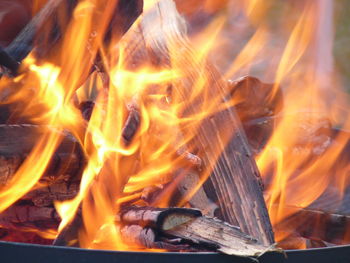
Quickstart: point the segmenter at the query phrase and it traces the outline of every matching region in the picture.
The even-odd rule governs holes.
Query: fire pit
[[[123,261],[134,262],[178,262],[180,261],[185,263],[189,262],[193,263],[200,262],[210,262],[214,261],[220,263],[232,262],[239,263],[250,263],[255,261],[248,258],[235,257],[214,253],[173,253],[127,252],[123,252],[66,248],[55,247],[3,242],[0,242],[0,250],[3,260],[7,262],[47,262],[48,260],[53,263],[68,262],[83,262],[87,263],[101,261],[106,263]],[[286,252],[286,257],[280,254],[265,254],[258,261],[264,263],[274,262],[279,263],[286,263],[313,262],[326,263],[334,261],[341,263],[347,263],[350,259],[349,246],[340,246],[332,248],[313,249],[303,250],[291,250]]]
[[[255,0],[236,5],[226,0],[219,1],[207,0],[200,8],[197,1],[169,0],[150,1],[134,0],[49,0],[35,7],[33,17],[10,44],[7,39],[0,50],[1,79],[0,85],[0,251],[6,262],[18,262],[30,258],[33,262],[148,261],[185,261],[250,262],[257,259],[261,262],[349,262],[350,258],[350,221],[349,154],[350,124],[346,118],[348,105],[342,87],[335,79],[332,60],[332,1],[286,1],[282,8],[279,0],[272,1],[269,7]],[[275,34],[267,22],[274,7],[285,14]],[[246,46],[238,51],[234,44],[241,39],[246,39]]]

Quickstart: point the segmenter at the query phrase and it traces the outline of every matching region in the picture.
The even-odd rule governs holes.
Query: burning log
[[[4,185],[11,180],[16,171],[35,146],[35,144],[44,133],[49,131],[59,133],[45,126],[27,125],[0,125],[0,183]],[[58,135],[62,137],[62,142],[56,151],[46,172],[42,179],[43,182],[50,182],[67,181],[71,182],[80,180],[81,173],[85,162],[85,158],[79,144],[73,136],[67,133],[62,133]]]
[[[50,0],[34,18],[27,25],[19,34],[13,42],[4,50],[0,50],[0,64],[8,68],[11,72],[11,74],[16,75],[21,61],[27,56],[32,49],[33,42],[39,28],[41,28],[49,19],[57,9],[61,5],[64,0]]]
[[[121,228],[120,233],[122,238],[125,243],[132,247],[138,248],[142,248],[165,249],[169,251],[198,251],[200,250],[188,244],[181,243],[181,240],[177,239],[169,239],[164,237],[160,237],[156,233],[152,228],[144,228],[138,225],[127,225]]]
[[[129,60],[129,64],[135,67],[148,61],[152,65],[171,68],[175,63],[178,69],[186,66],[179,83],[174,83],[173,95],[185,102],[190,95],[191,89],[197,85],[192,83],[193,79],[201,79],[198,75],[207,77],[208,86],[207,97],[199,98],[184,110],[183,117],[194,116],[198,113],[200,101],[209,101],[221,93],[221,99],[216,106],[226,103],[226,110],[221,111],[202,121],[194,139],[188,145],[189,151],[195,153],[204,161],[204,174],[213,171],[209,179],[211,186],[206,189],[207,194],[211,192],[210,198],[218,202],[223,219],[231,224],[240,226],[243,232],[247,233],[260,240],[264,245],[270,245],[274,243],[273,234],[262,192],[261,179],[239,119],[234,109],[225,102],[228,89],[226,85],[219,74],[211,64],[206,62],[205,71],[201,70],[204,66],[196,65],[194,57],[189,44],[185,37],[184,26],[181,16],[177,12],[174,2],[169,0],[159,2],[154,10],[146,14],[139,25],[132,29],[135,34],[129,34],[130,44],[126,52]],[[184,127],[180,127],[185,137],[189,131]],[[179,53],[171,55],[172,50],[181,50],[181,56]],[[218,156],[224,147],[224,152]],[[177,57],[174,61],[171,57]]]
[[[187,200],[191,207],[200,209],[204,214],[210,217],[214,217],[218,207],[213,201],[209,199],[203,187],[197,187],[201,184],[199,174],[196,170],[190,168],[188,169],[179,169],[177,173],[178,173],[179,181],[177,188],[183,200]],[[188,198],[189,195],[192,198]],[[193,194],[194,190],[196,192]],[[183,175],[180,174],[183,173]]]
[[[58,226],[60,219],[58,215],[53,207],[38,207],[28,204],[15,204],[0,214],[0,224],[3,228],[12,229],[20,229],[27,228],[39,230],[55,229]]]
[[[228,224],[220,220],[207,217],[199,217],[197,218],[168,230],[164,230],[165,233],[177,237],[179,237],[197,244],[202,244],[208,248],[214,248],[218,251],[229,255],[246,256],[259,256],[268,251],[273,250],[272,247],[262,245],[255,239],[245,234],[238,228]]]
[[[44,25],[48,23],[52,17],[56,17],[58,9],[64,5],[66,5],[68,10],[68,17],[71,16],[75,6],[77,5],[78,1],[74,0],[49,0],[45,5],[32,19],[13,41],[9,46],[4,49],[0,49],[0,65],[6,67],[12,75],[17,75],[21,61],[34,49],[34,40],[39,37],[45,35],[39,30],[42,30]],[[116,6],[108,28],[106,32],[105,41],[111,38],[112,34],[117,35],[120,37],[124,34],[142,12],[143,8],[143,0],[120,0]],[[61,37],[62,33],[59,28],[53,28],[47,31],[51,34],[54,32],[55,36],[49,36],[51,42],[47,46],[51,49],[54,44],[56,44]],[[54,26],[58,27],[58,21],[53,21]],[[41,49],[40,53],[46,53],[48,50],[42,51]]]
[[[231,99],[235,105],[236,110],[239,117],[242,122],[245,131],[250,145],[254,153],[258,154],[264,147],[272,134],[276,120],[275,116],[280,112],[283,106],[283,95],[281,89],[273,84],[267,84],[254,77],[249,76],[245,76],[234,81],[230,81],[228,85],[231,94],[230,95]]]
[[[264,117],[273,116],[280,112],[283,107],[283,95],[279,87],[277,87],[273,84],[267,84],[262,82],[257,78],[249,76],[245,76],[234,81],[230,81],[229,84],[230,96],[236,103],[235,107],[238,115],[243,123],[247,121]]]
[[[22,230],[18,230],[6,229],[0,228],[0,237],[1,241],[12,242],[29,243],[34,244],[49,245],[51,244],[51,240],[44,237],[49,237],[52,235],[48,236],[42,237],[42,233],[35,231],[28,231],[28,229]]]
[[[25,200],[31,201],[34,205],[38,207],[51,206],[54,201],[63,201],[73,199],[77,194],[79,190],[80,185],[79,181],[70,182],[71,178],[67,178],[66,180],[60,181],[49,182],[47,186],[44,186],[37,189],[31,191],[20,199]]]
[[[156,241],[169,235],[177,239],[179,238],[183,240],[181,243],[187,243],[197,249],[199,248],[203,249],[216,250],[226,254],[242,256],[259,256],[265,252],[270,250],[270,247],[261,245],[257,240],[243,233],[236,227],[230,225],[219,220],[207,217],[203,217],[198,210],[178,208],[172,208],[158,209],[146,207],[129,208],[120,215],[120,222],[127,225],[121,229],[122,236],[130,241],[127,243],[132,243],[148,247],[154,247]]]
[[[121,222],[132,225],[135,224],[143,226],[152,227],[158,229],[165,230],[173,228],[184,223],[188,222],[197,217],[201,216],[201,212],[195,209],[177,208],[170,208],[166,209],[146,207],[133,207],[131,208],[127,208],[125,212],[124,210],[121,215]]]

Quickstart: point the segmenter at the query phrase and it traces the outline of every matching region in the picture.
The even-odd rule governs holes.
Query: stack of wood
[[[159,248],[176,251],[218,251],[232,255],[247,256],[258,256],[270,250],[274,250],[274,236],[263,196],[262,182],[240,119],[245,108],[237,113],[235,108],[229,107],[216,113],[203,120],[193,140],[187,145],[178,148],[177,154],[184,160],[184,165],[173,175],[176,182],[175,192],[189,208],[154,208],[155,201],[161,197],[168,188],[144,189],[141,197],[148,206],[136,207],[129,203],[124,204],[120,212],[116,217],[116,221],[121,227],[121,236],[130,247]],[[87,161],[77,140],[70,133],[61,133],[62,142],[53,156],[49,166],[37,186],[20,200],[0,215],[0,224],[2,228],[10,230],[31,229],[42,230],[57,229],[60,219],[53,206],[53,201],[72,199],[78,193],[81,175]],[[173,0],[161,0],[155,8],[140,18],[140,23],[136,24],[127,31],[132,23],[126,21],[121,31],[125,34],[122,40],[131,43],[129,52],[130,64],[134,66],[141,60],[151,63],[155,66],[165,65],[171,68],[172,64],[169,53],[170,43],[180,45],[182,50],[183,65],[188,65],[191,76],[187,75],[178,83],[173,83],[172,92],[186,101],[188,91],[194,84],[193,76],[204,72],[196,72],[196,66],[191,59],[192,50],[186,38],[185,26]],[[48,127],[29,125],[17,125],[2,124],[0,128],[0,179],[1,187],[6,187],[41,135]],[[239,93],[238,83],[229,84],[223,80],[213,65],[206,61],[205,71],[210,87],[208,97],[220,96],[220,103],[228,103],[230,96]],[[80,246],[77,240],[79,228],[84,227],[80,211],[72,221],[63,229],[53,244]],[[126,144],[132,140],[140,125],[141,117],[136,104],[128,108],[129,112],[123,131],[123,137]],[[123,17],[136,19],[141,1],[134,1],[136,5],[130,5],[130,1],[119,1]],[[94,105],[93,101],[80,104],[84,118],[88,120]],[[28,33],[19,34],[31,45],[36,26],[32,24],[44,20],[36,17],[31,23],[31,34],[28,41]],[[187,106],[183,118],[197,111],[195,102]],[[189,131],[180,126],[173,136],[178,137],[186,136]],[[6,55],[16,54],[16,39],[8,50]],[[201,188],[200,181],[209,171],[211,175]],[[50,0],[45,9],[57,8],[57,4],[50,7]],[[226,145],[219,156],[216,155],[222,149],[222,145]],[[7,240],[13,232],[7,231]],[[15,70],[10,69],[10,74],[16,74]],[[198,188],[193,196],[192,191]],[[133,15],[127,17],[128,12]]]

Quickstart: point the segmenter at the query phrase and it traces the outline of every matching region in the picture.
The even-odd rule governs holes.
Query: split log
[[[212,186],[205,192],[216,192],[208,196],[218,202],[223,219],[231,224],[240,226],[243,232],[247,233],[258,239],[265,245],[270,245],[274,243],[273,234],[262,192],[262,185],[258,170],[252,155],[239,119],[234,108],[227,106],[225,110],[215,113],[209,118],[204,119],[195,132],[196,136],[188,145],[189,151],[198,154],[204,163],[204,175],[212,172],[209,180]],[[225,105],[225,99],[228,95],[228,88],[220,75],[211,64],[206,62],[205,66],[196,64],[197,60],[186,38],[186,26],[177,11],[174,2],[170,0],[163,0],[158,3],[155,8],[143,17],[141,22],[135,29],[134,38],[126,52],[130,64],[135,66],[146,63],[157,66],[162,66],[167,68],[184,69],[178,82],[174,84],[174,97],[181,101],[187,101],[191,96],[191,92],[197,81],[204,76],[206,84],[205,92],[183,111],[183,117],[197,116],[203,101],[211,101],[219,96],[217,108]],[[184,136],[194,132],[186,127],[182,127]]]
[[[200,179],[198,171],[191,169],[183,169],[179,168],[177,173],[179,177],[179,182],[177,186],[177,190],[179,191],[181,198],[189,203],[192,208],[197,208],[201,210],[204,214],[210,217],[214,217],[216,211],[218,207],[213,201],[209,199],[202,186],[198,188],[200,184]],[[186,199],[189,195],[191,198]],[[193,194],[194,189],[196,192]],[[181,173],[185,173],[182,176]]]
[[[35,146],[35,144],[42,135],[50,129],[51,132],[59,132],[47,126],[25,125],[0,125],[0,184],[4,185],[13,177],[16,171]],[[71,182],[80,180],[81,174],[85,164],[85,158],[82,150],[76,139],[68,133],[63,132],[59,134],[63,139],[53,156],[44,176],[41,179],[43,183],[47,183],[61,181],[67,181]]]
[[[166,230],[190,221],[195,218],[201,216],[201,212],[195,209],[177,208],[171,208],[163,209],[159,208],[141,207],[133,207],[125,209],[127,211],[122,211],[120,219],[123,224],[133,225],[137,225],[151,227],[158,229]]]
[[[275,250],[271,247],[262,245],[255,239],[241,232],[238,227],[232,226],[217,219],[202,216],[199,210],[179,208],[167,208],[133,207],[122,212],[119,219],[121,223],[126,225],[121,231],[125,239],[129,238],[130,242],[136,244],[150,247],[161,237],[169,235],[175,238],[183,239],[184,243],[192,244],[197,248],[219,251],[225,254],[243,256],[258,256],[270,250]]]
[[[215,248],[215,250],[229,255],[233,255],[249,257],[258,257],[266,252],[274,250],[272,246],[271,247],[262,245],[255,239],[241,232],[238,228],[219,220],[202,216],[168,230],[164,230],[164,233],[190,241],[196,244],[201,244],[211,249]]]

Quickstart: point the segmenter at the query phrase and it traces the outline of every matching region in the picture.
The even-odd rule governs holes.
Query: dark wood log
[[[204,102],[215,102],[215,109],[226,107],[226,109],[218,112],[213,111],[212,115],[201,122],[196,129],[194,139],[188,144],[189,152],[194,152],[204,161],[202,176],[207,176],[211,173],[209,180],[212,187],[207,187],[206,191],[210,199],[214,199],[219,205],[222,219],[234,225],[239,225],[243,232],[253,236],[266,245],[274,244],[273,232],[262,193],[262,185],[258,169],[254,160],[240,121],[234,108],[230,107],[225,100],[230,93],[226,83],[222,80],[220,75],[210,63],[201,61],[199,65],[190,44],[186,38],[186,26],[176,9],[174,2],[170,0],[165,0],[158,3],[156,7],[145,16],[138,27],[134,29],[135,35],[129,36],[132,40],[126,51],[129,64],[135,66],[149,63],[157,67],[174,68],[182,71],[178,74],[182,77],[174,83],[172,98],[179,101],[188,101],[197,80],[205,81],[206,85],[202,94],[196,96],[195,100],[183,111],[183,117],[192,117],[200,113]],[[194,133],[193,126],[188,125],[181,127],[185,138]]]
[[[77,0],[49,0],[41,10],[37,13],[12,42],[10,45],[3,50],[0,50],[0,65],[7,67],[10,71],[12,75],[16,75],[21,62],[33,49],[35,45],[34,41],[37,39],[42,40],[48,37],[44,34],[49,34],[48,41],[45,42],[46,47],[41,44],[40,56],[46,56],[50,49],[62,39],[62,33],[60,30],[58,21],[50,21],[54,18],[58,20],[57,15],[58,10],[63,8],[67,11],[66,17],[70,18],[74,9],[78,2]],[[113,37],[114,39],[119,38],[124,34],[142,12],[143,8],[143,0],[120,0],[116,5],[108,27],[104,32],[105,36],[105,41],[108,42]],[[47,31],[41,29],[50,22],[52,24],[51,28]]]
[[[79,193],[80,182],[69,182],[70,178],[65,181],[50,182],[49,185],[41,187],[37,189],[31,191],[20,199],[23,200],[27,200],[32,202],[36,207],[52,206],[55,201],[63,201],[72,199]]]
[[[317,209],[296,207],[296,206],[289,205],[279,209],[283,209],[285,213],[290,213],[291,215],[287,217],[275,226],[276,231],[284,233],[286,237],[281,241],[281,247],[286,248],[284,244],[294,237],[296,235],[301,238],[335,244],[338,245],[344,245],[350,243],[350,236],[346,234],[350,224],[350,215],[342,214],[330,211],[324,210],[321,208]]]
[[[37,207],[33,205],[27,204],[15,204],[0,214],[0,224],[3,228],[12,229],[22,229],[27,228],[39,230],[56,229],[58,226],[60,219],[58,215],[53,207]]]
[[[3,64],[3,60],[0,63],[5,66],[8,67],[13,75],[17,74],[18,67],[20,62],[29,54],[33,47],[33,42],[38,30],[46,23],[61,4],[65,0],[49,0],[46,4],[31,21],[18,35],[12,42],[4,51],[12,60],[16,62],[15,64],[11,63],[7,65],[8,64]]]
[[[64,227],[56,238],[53,242],[53,245],[58,246],[60,246],[79,247],[80,243],[79,242],[79,231],[83,225],[83,221],[81,211],[81,206],[76,213],[74,217],[71,222],[70,222]]]
[[[47,126],[25,125],[0,125],[0,183],[4,185],[9,182],[21,164],[30,153],[39,139],[44,133],[49,131],[58,133],[61,136],[62,140],[59,146],[55,152],[45,174],[41,179],[43,183],[51,184],[50,182],[66,181],[71,182],[80,180],[81,174],[85,164],[85,158],[82,150],[76,139],[70,134],[66,132],[59,132]]]
[[[197,217],[197,218],[186,223],[177,226],[171,229],[164,230],[164,233],[185,239],[191,242],[202,245],[229,255],[246,256],[250,257],[255,256],[259,256],[266,252],[275,249],[272,247],[262,245],[255,239],[241,232],[238,228],[216,219],[205,217]]]
[[[44,234],[41,232],[32,231],[27,229],[22,230],[16,229],[17,230],[10,229],[0,228],[0,239],[1,241],[12,242],[29,243],[34,244],[47,245],[51,245],[52,242],[51,235],[47,235],[46,236],[47,232],[43,232],[46,234]]]

